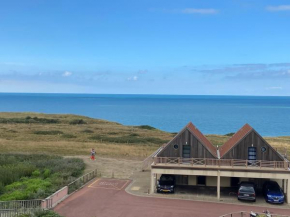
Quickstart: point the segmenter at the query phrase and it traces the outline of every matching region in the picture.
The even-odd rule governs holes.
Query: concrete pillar
[[[285,195],[287,192],[287,179],[283,179],[283,191]]]
[[[287,184],[287,191],[286,196],[287,194],[287,203],[290,204],[290,179],[288,179]]]
[[[217,199],[220,200],[220,171],[218,171],[217,174]]]
[[[155,180],[155,175],[151,170],[151,179],[150,190],[150,194],[153,194],[155,190],[156,186],[155,185],[156,181]]]

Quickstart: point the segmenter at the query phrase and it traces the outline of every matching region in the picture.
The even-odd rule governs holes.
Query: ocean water
[[[236,131],[246,123],[248,123],[252,126],[263,136],[283,136],[290,135],[290,97],[268,97],[246,96],[180,96],[158,95],[116,95],[94,94],[40,94],[0,93],[0,112],[38,112],[45,113],[76,114],[118,122],[125,125],[150,125],[159,129],[171,132],[178,132],[190,121],[198,127],[204,134],[224,134]]]

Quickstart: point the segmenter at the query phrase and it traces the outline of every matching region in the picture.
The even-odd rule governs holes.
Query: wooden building
[[[220,187],[234,187],[239,181],[252,180],[260,184],[267,180],[274,180],[278,182],[287,196],[287,202],[290,203],[290,162],[286,159],[259,135],[250,125],[246,124],[223,145],[219,148],[213,146],[209,140],[190,122],[169,142],[165,145],[163,149],[157,153],[151,166],[151,194],[155,191],[157,178],[162,174],[170,174],[176,176],[177,185],[192,185],[217,186],[217,198],[220,199]]]

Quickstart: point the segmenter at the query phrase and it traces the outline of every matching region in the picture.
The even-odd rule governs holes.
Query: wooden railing
[[[286,161],[268,161],[258,160],[254,161],[252,160],[230,159],[221,159],[199,158],[188,158],[168,157],[155,157],[153,163],[155,165],[159,164],[172,165],[183,165],[195,167],[202,167],[200,166],[208,167],[206,166],[215,167],[235,167],[256,168],[263,168],[278,169],[289,170],[290,172],[290,163]]]

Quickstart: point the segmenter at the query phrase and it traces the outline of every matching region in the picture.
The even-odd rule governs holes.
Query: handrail
[[[190,158],[170,157],[155,157],[154,156],[153,165],[162,164],[171,164],[191,166],[200,166],[227,167],[232,167],[261,168],[265,168],[280,169],[289,170],[290,172],[290,162],[286,161],[276,161],[254,160],[232,159],[223,159],[201,158]]]

